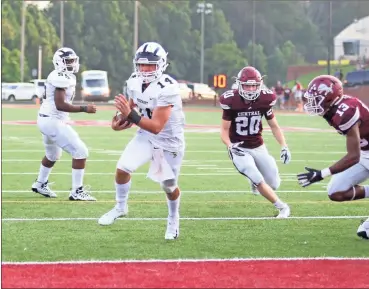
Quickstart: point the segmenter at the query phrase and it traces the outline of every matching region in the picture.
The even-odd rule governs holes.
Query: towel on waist
[[[166,180],[172,179],[176,178],[172,170],[165,157],[163,149],[154,147],[152,149],[152,154],[153,156],[147,176],[149,178],[156,182],[162,182]]]

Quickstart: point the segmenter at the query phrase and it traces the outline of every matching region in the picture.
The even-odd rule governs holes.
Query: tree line
[[[328,45],[333,45],[333,37],[355,20],[367,16],[369,9],[369,1],[332,1],[332,33],[329,39],[329,1],[268,1],[264,0],[246,1],[209,1],[213,6],[212,14],[205,15],[205,82],[209,73],[223,73],[233,77],[245,64],[254,64],[264,74],[268,75],[267,81],[270,86],[278,80],[285,81],[287,66],[315,62],[320,59],[327,59]],[[120,91],[125,80],[132,72],[134,9],[134,1],[77,1],[64,1],[64,45],[73,48],[80,57],[81,71],[88,69],[99,69],[108,71],[112,92]],[[198,82],[200,77],[201,18],[197,11],[197,1],[171,1],[141,0],[139,7],[139,44],[148,41],[156,41],[162,44],[169,53],[169,73],[179,79]],[[60,4],[56,1],[43,10],[34,5],[27,5],[25,33],[26,37],[25,52],[25,80],[32,79],[31,70],[37,68],[39,44],[43,49],[43,78],[53,69],[52,60],[53,54],[60,44]],[[2,2],[2,78],[4,82],[20,81],[20,53],[22,1],[6,0]],[[255,35],[255,45],[251,42]]]

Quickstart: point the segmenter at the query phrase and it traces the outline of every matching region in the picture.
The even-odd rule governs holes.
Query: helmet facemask
[[[79,57],[75,54],[73,50],[64,51],[61,49],[55,53],[53,60],[53,63],[56,70],[60,72],[73,74],[71,73],[77,73],[79,70]]]
[[[66,69],[67,72],[72,73],[77,73],[79,70],[79,57],[77,56],[73,56],[71,57],[63,58],[63,61],[65,65]]]
[[[324,96],[310,93],[308,92],[307,91],[304,95],[304,96],[307,100],[307,102],[304,106],[305,111],[309,114],[312,115],[322,115],[324,114],[326,110],[324,109],[322,105],[325,98]]]
[[[259,96],[261,91],[262,81],[261,82],[257,82],[254,80],[249,80],[245,82],[243,82],[238,79],[237,78],[236,82],[238,86],[238,89],[240,96],[249,101],[251,101],[256,100]]]
[[[150,83],[160,78],[164,72],[168,65],[165,59],[152,53],[144,52],[139,52],[141,53],[137,53],[135,58],[133,62],[134,66],[135,73],[136,73],[138,78],[142,79],[143,83]],[[140,66],[145,64],[155,66],[155,69],[147,71],[141,71],[141,70]]]

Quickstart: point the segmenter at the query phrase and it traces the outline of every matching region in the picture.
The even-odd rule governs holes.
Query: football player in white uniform
[[[184,137],[184,127],[185,119],[182,107],[182,102],[177,81],[164,72],[167,66],[167,53],[159,43],[149,42],[138,48],[133,61],[135,71],[127,81],[127,93],[129,101],[122,95],[116,96],[116,107],[121,115],[115,116],[112,121],[112,128],[117,131],[129,128],[134,124],[140,128],[134,138],[128,143],[117,164],[115,180],[116,194],[116,206],[110,211],[101,217],[98,222],[101,225],[111,225],[115,219],[128,213],[127,201],[131,183],[131,174],[145,163],[151,161],[148,177],[159,183],[166,194],[169,214],[165,239],[169,240],[176,239],[179,234],[179,217],[180,191],[178,185],[178,179],[184,153],[185,144]]]
[[[79,68],[79,58],[73,50],[69,48],[60,48],[55,53],[53,59],[55,70],[50,73],[45,84],[45,92],[44,99],[38,113],[37,124],[43,136],[43,140],[45,148],[45,155],[41,162],[38,178],[32,185],[32,191],[47,197],[55,198],[56,194],[48,187],[48,178],[55,163],[60,157],[63,150],[72,156],[72,189],[69,196],[69,200],[96,201],[94,197],[90,196],[83,184],[84,171],[86,160],[88,156],[88,149],[75,130],[67,123],[70,112],[75,113],[79,112],[92,113],[96,113],[96,105],[90,104],[81,106],[71,104],[75,95],[76,78],[74,74],[78,72]]]

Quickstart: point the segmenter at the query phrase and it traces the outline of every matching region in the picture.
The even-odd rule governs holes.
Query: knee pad
[[[257,170],[242,170],[244,171],[240,171],[240,173],[247,177],[253,184],[258,185],[265,181],[263,177],[259,171]]]
[[[253,184],[258,185],[264,181],[264,179],[262,175],[255,164],[253,156],[246,152],[245,156],[239,157],[231,155],[231,158],[234,165],[238,172],[248,178]]]
[[[276,190],[280,187],[281,181],[280,177],[279,176],[274,180],[272,180],[274,181],[270,183],[272,184],[269,184],[272,189],[275,190]]]
[[[116,168],[125,172],[129,174],[132,174],[135,170],[132,165],[132,163],[128,163],[126,162],[121,158],[120,158],[117,163]]]
[[[175,192],[173,191],[177,188],[177,184],[176,179],[168,179],[170,180],[166,180],[161,183],[161,186],[165,193],[169,194]]]
[[[333,184],[332,180],[328,183],[327,188],[327,192],[329,196],[335,193],[336,189],[334,183]]]
[[[89,155],[89,152],[87,146],[81,141],[76,145],[68,144],[68,145],[63,148],[63,149],[71,155],[73,159],[87,159]]]
[[[133,172],[133,171],[125,167],[123,167],[119,169],[129,174],[132,174]]]
[[[346,191],[353,187],[355,185],[353,185],[346,179],[345,179],[341,177],[333,176],[327,186],[327,191],[329,196],[335,193],[340,192]]]
[[[45,155],[48,160],[54,162],[60,159],[60,158],[62,154],[62,149],[55,145],[45,145]]]

